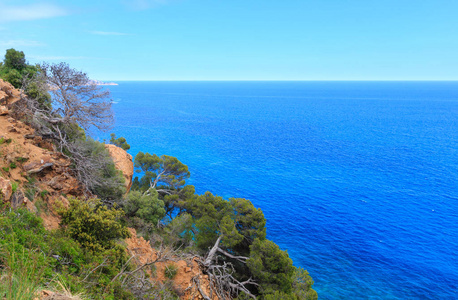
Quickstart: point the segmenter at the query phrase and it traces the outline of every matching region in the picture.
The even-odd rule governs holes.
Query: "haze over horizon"
[[[72,67],[86,71],[91,78],[116,81],[149,80],[414,80],[458,80],[458,38],[458,20],[455,15],[458,10],[458,2],[441,0],[437,1],[350,1],[261,1],[161,0],[79,1],[73,4],[62,0],[48,1],[0,0],[0,56],[9,48],[23,51],[30,63],[67,61]]]

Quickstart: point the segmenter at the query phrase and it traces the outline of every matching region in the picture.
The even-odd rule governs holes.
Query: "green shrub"
[[[173,279],[176,275],[178,271],[178,267],[174,264],[170,264],[165,267],[164,272],[165,277],[170,278],[168,279]]]
[[[261,240],[256,238],[250,248],[250,257],[247,261],[247,265],[254,277],[260,285],[260,290],[262,294],[271,294],[277,291],[289,294],[292,292],[295,269],[286,251],[282,251],[275,243],[269,240]]]
[[[16,162],[11,162],[10,164],[10,168],[13,169],[14,169],[18,166],[14,163]]]
[[[4,271],[0,276],[0,294],[4,300],[24,300],[35,299],[38,291],[42,285],[42,280],[46,267],[39,258],[38,255],[25,248],[17,249],[13,247],[10,251],[6,251],[0,265],[4,267]]]
[[[109,209],[101,203],[100,199],[91,199],[85,202],[75,198],[69,198],[70,204],[69,209],[59,209],[59,215],[62,217],[61,224],[68,235],[79,242],[83,247],[91,251],[100,252],[104,250],[113,248],[117,239],[129,237],[129,233],[126,227],[121,224],[120,220],[124,213],[121,209]]]
[[[12,182],[11,187],[12,185],[12,193],[15,193],[18,187],[18,183],[16,182]]]
[[[116,139],[116,135],[113,133],[110,134],[111,140],[110,138],[110,143],[116,145],[116,146],[121,148],[126,151],[130,149],[130,145],[129,145],[124,137],[121,137]]]
[[[21,157],[17,157],[16,160],[16,161],[20,163],[24,163],[24,162],[28,161],[28,158]]]
[[[0,295],[5,295],[6,299],[31,299],[36,290],[42,283],[51,278],[53,273],[54,259],[49,255],[50,249],[45,239],[46,233],[41,220],[25,209],[20,209],[12,211],[6,210],[0,212]]]
[[[143,227],[148,224],[152,224],[151,228],[155,227],[158,223],[165,215],[164,201],[158,199],[158,194],[155,189],[151,189],[144,193],[137,191],[131,191],[120,203],[128,218],[136,219],[137,218],[144,221]],[[143,222],[136,222],[139,226]]]
[[[74,167],[78,172],[80,181],[86,184],[91,191],[101,199],[110,201],[114,200],[118,200],[122,198],[126,191],[125,186],[125,181],[121,171],[117,170],[113,161],[108,151],[103,144],[90,138],[86,138],[88,139],[75,141],[75,144],[78,149],[80,155],[86,159]],[[93,180],[88,180],[89,178]]]
[[[12,139],[11,138],[5,139],[4,137],[0,137],[0,144],[8,143],[6,144],[8,144],[12,142]]]

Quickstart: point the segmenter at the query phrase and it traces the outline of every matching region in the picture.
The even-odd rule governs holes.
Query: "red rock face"
[[[125,179],[126,193],[130,190],[132,183],[134,168],[133,163],[132,156],[122,149],[121,148],[111,144],[106,144],[105,146],[113,160],[115,164],[116,169],[120,170],[122,172]]]

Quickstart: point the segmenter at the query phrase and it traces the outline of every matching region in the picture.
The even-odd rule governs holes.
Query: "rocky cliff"
[[[133,174],[134,170],[132,156],[122,149],[121,148],[111,144],[106,144],[105,146],[114,162],[116,168],[122,172],[125,180],[126,192],[130,192],[129,191],[132,185]]]

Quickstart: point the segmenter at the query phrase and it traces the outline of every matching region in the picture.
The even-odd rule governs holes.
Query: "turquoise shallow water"
[[[246,197],[263,210],[268,222],[268,237],[288,251],[295,264],[306,268],[315,280],[315,287],[321,299],[457,299],[458,282],[458,83],[454,82],[123,82],[111,88],[117,124],[113,132],[125,137],[132,146],[130,152],[133,156],[139,151],[176,156],[190,168],[191,182],[200,194],[208,190],[223,197]]]

